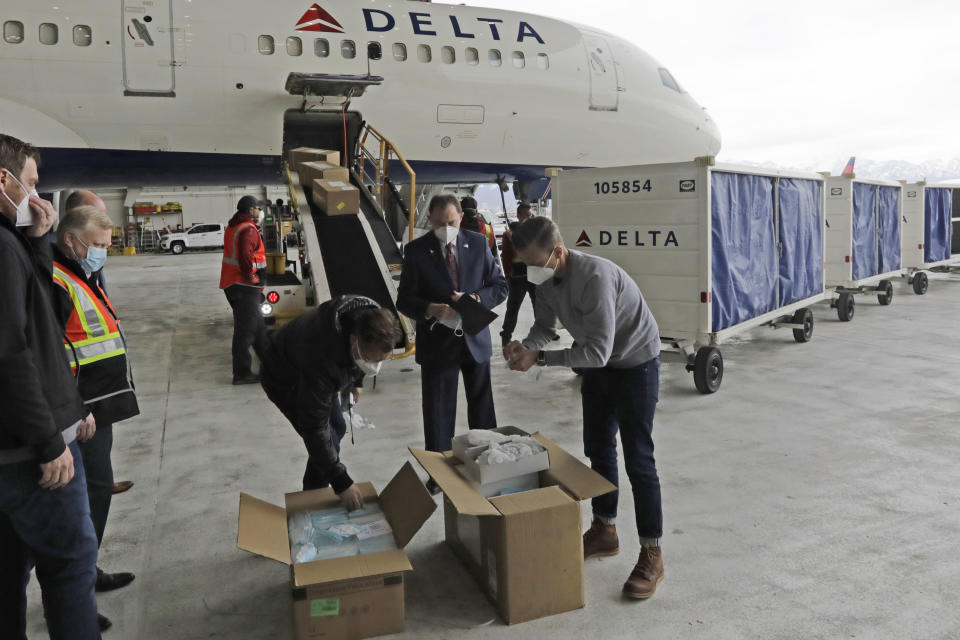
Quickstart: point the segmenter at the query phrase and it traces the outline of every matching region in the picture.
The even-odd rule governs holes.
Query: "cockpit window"
[[[663,85],[678,92],[682,93],[682,90],[677,82],[670,72],[665,68],[660,68],[659,72]]]

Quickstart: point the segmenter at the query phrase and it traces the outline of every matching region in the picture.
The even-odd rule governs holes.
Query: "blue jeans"
[[[75,441],[70,446],[76,472],[69,485],[55,490],[41,489],[38,485],[40,474],[39,466],[35,461],[0,466],[0,638],[15,640],[26,639],[26,588],[33,565],[41,587],[45,617],[51,640],[95,640],[100,638],[94,589],[96,578],[97,541],[90,515],[82,457]]]
[[[585,455],[590,459],[592,468],[613,484],[619,486],[618,458],[616,436],[619,431],[624,453],[626,471],[632,486],[638,532],[641,539],[654,539],[662,537],[662,512],[660,484],[655,464],[652,434],[654,414],[658,398],[660,361],[659,357],[630,369],[587,369],[583,371],[581,391],[583,411]],[[593,514],[606,518],[614,518],[617,513],[619,490],[592,499]]]
[[[343,416],[343,412],[339,394],[336,394],[332,403],[330,418],[331,440],[338,454],[340,453],[342,440],[346,434],[347,426]],[[322,465],[315,462],[313,458],[309,457],[303,477],[303,490],[311,490],[329,487],[329,483],[326,479],[327,470]]]

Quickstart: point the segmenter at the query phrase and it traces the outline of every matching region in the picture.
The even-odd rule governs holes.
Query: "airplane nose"
[[[700,128],[704,141],[705,148],[708,150],[706,155],[715,156],[719,153],[721,147],[721,136],[719,128],[709,115],[703,110],[703,123]]]

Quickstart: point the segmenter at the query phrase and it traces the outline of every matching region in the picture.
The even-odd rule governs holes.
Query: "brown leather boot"
[[[665,578],[661,548],[655,547],[642,546],[641,552],[637,563],[623,587],[623,593],[628,597],[636,599],[647,599],[654,595],[659,584]]]
[[[590,529],[583,535],[584,560],[593,557],[603,557],[614,556],[619,553],[619,541],[615,525],[605,525],[598,520],[594,519]]]

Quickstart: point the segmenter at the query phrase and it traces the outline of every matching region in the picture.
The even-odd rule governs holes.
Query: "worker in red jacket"
[[[249,352],[251,346],[260,355],[266,336],[266,328],[260,311],[261,295],[267,267],[265,249],[258,227],[262,220],[262,210],[256,198],[248,195],[240,199],[236,214],[231,218],[224,236],[224,251],[221,272],[220,287],[225,293],[234,315],[234,331],[232,345],[233,385],[257,383],[260,378],[252,372],[252,359]]]
[[[467,196],[461,199],[461,207],[463,214],[461,228],[479,233],[485,237],[495,259],[499,257],[499,252],[494,231],[492,225],[486,222],[483,217],[478,214],[478,202],[473,196]]]

